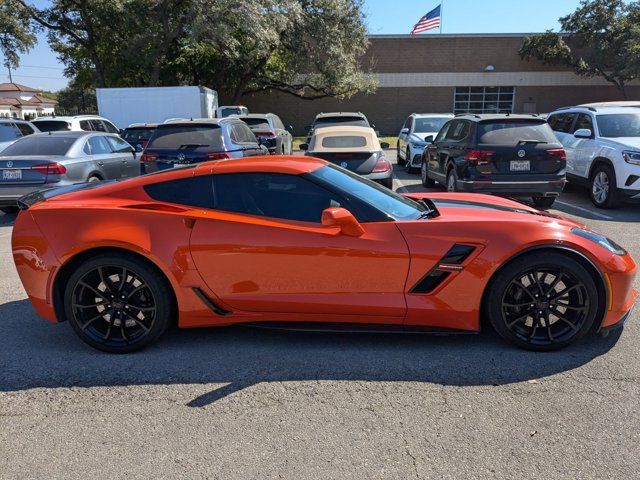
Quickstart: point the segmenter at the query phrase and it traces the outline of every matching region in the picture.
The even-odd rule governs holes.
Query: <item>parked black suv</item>
[[[445,185],[448,191],[491,193],[506,196],[531,196],[535,205],[540,208],[548,208],[562,191],[565,183],[566,153],[545,120],[534,115],[488,114],[465,114],[457,116],[445,124],[435,139],[431,138],[422,155],[421,174],[423,186],[432,187],[435,181]]]

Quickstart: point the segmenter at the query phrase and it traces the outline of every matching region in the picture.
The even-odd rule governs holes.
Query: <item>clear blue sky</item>
[[[477,33],[540,32],[550,29],[559,30],[558,18],[575,10],[580,0],[444,0],[443,17],[443,33]],[[370,34],[407,34],[420,17],[438,5],[441,0],[365,0],[368,26]],[[27,55],[22,58],[22,67],[14,73],[14,81],[34,87],[55,91],[64,87],[68,83],[63,74],[63,68],[47,45],[46,37],[42,35],[37,46]],[[40,7],[48,4],[50,0],[31,0],[32,4]],[[8,81],[7,71],[2,70],[0,74],[0,82]],[[427,35],[439,34],[436,30],[422,34]]]

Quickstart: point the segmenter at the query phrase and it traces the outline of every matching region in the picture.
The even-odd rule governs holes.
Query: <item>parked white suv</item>
[[[413,113],[406,120],[398,136],[397,147],[397,161],[398,165],[405,166],[410,173],[417,172],[420,170],[422,161],[422,154],[426,146],[433,141],[444,124],[455,117],[453,114],[419,114]],[[430,142],[426,140],[429,138]]]
[[[119,130],[115,125],[108,120],[102,117],[93,115],[79,115],[75,116],[58,116],[42,117],[32,120],[32,123],[37,126],[39,130],[43,132],[58,131],[95,131],[119,134]]]
[[[599,208],[615,208],[623,201],[640,201],[640,108],[613,106],[580,106],[559,109],[549,115],[548,122],[565,149],[567,157],[566,171],[568,180],[589,186],[592,202]]]

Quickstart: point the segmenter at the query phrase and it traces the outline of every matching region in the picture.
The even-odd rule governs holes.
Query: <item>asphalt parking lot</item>
[[[399,478],[636,478],[640,467],[640,329],[637,310],[623,331],[605,338],[593,336],[566,350],[541,355],[512,348],[487,331],[478,336],[440,337],[405,335],[355,335],[279,333],[241,328],[172,331],[156,345],[138,354],[118,356],[100,353],[82,344],[67,325],[52,325],[38,318],[27,300],[10,257],[11,216],[0,215],[0,478],[137,478],[148,477],[213,478]],[[640,206],[627,206],[615,211],[596,211],[584,190],[569,186],[552,211],[573,217],[613,238],[640,260]],[[396,167],[395,188],[400,191],[423,191],[418,177]]]

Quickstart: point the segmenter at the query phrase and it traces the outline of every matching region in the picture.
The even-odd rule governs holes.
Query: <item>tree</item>
[[[575,12],[559,19],[563,33],[558,34],[551,31],[525,38],[519,52],[522,59],[536,59],[546,64],[571,67],[577,74],[586,77],[600,76],[617,87],[626,99],[626,84],[640,77],[640,1],[627,2],[620,0],[583,0]]]
[[[59,91],[56,98],[58,102],[58,110],[67,113],[72,114],[93,113],[97,111],[97,103],[95,89],[88,87],[77,79],[73,79],[66,88]]]
[[[36,44],[35,35],[35,27],[31,24],[29,15],[20,6],[15,0],[3,0],[0,4],[0,51],[3,57],[5,66],[9,68],[18,68],[20,55],[26,53]]]

